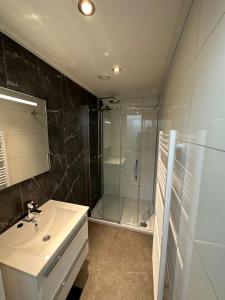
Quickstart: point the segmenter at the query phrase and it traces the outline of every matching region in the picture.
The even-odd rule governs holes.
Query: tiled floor
[[[151,257],[152,253],[152,239],[151,235],[143,234],[95,223],[89,222],[89,254],[76,280],[75,284],[84,289],[80,300],[149,300],[153,299],[152,266]]]

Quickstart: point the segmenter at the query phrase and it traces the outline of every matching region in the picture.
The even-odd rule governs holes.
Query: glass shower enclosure
[[[91,217],[124,225],[148,230],[152,231],[154,210],[153,195],[155,164],[155,156],[157,125],[157,99],[150,99],[131,101],[119,101],[111,98],[103,100],[103,105],[99,111],[101,117],[101,122],[102,172],[102,197],[96,204],[91,213]]]

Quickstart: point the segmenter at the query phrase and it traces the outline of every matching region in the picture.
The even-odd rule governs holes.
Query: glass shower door
[[[121,183],[120,194],[123,207],[121,217],[121,224],[129,225],[151,229],[153,228],[153,190],[154,180],[155,158],[156,135],[157,125],[157,112],[154,108],[155,103],[149,105],[149,100],[143,101],[121,103],[121,120],[122,124],[121,133],[121,158],[125,161],[121,165]]]
[[[101,110],[101,119],[102,129],[101,127],[102,151],[103,155],[102,162],[102,196],[92,211],[92,217],[135,227],[146,227],[146,229],[151,229],[153,216],[153,188],[154,180],[155,158],[156,133],[157,127],[157,113],[154,109],[155,103],[142,101],[124,101],[116,104],[104,99],[104,104]]]
[[[157,126],[157,111],[151,108],[149,109],[147,104],[143,103],[142,118],[142,134],[140,150],[141,163],[140,164],[140,184],[139,201],[139,205],[138,218],[139,226],[144,227],[148,227],[149,229],[153,229],[154,214],[153,191],[154,184],[155,162],[155,150],[156,146]]]
[[[140,165],[141,161],[140,152],[141,142],[142,120],[142,111],[139,109],[133,109],[136,105],[136,103],[130,102],[121,103],[121,162],[123,162],[121,165],[121,177],[120,190],[121,198],[123,205],[121,216],[121,224],[136,226],[138,225],[138,215],[139,203],[138,201],[139,197],[140,175]]]
[[[120,125],[120,104],[114,104],[106,103],[103,109],[102,115],[103,137],[103,186],[102,209],[102,218],[105,220],[114,222],[119,223],[120,221],[121,206],[120,195],[120,181],[121,153],[121,141],[120,134],[121,136]]]

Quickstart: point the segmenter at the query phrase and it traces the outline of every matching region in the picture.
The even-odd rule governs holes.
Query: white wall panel
[[[224,261],[225,245],[224,233],[225,229],[225,190],[224,186],[225,170],[225,90],[224,86],[225,70],[225,0],[194,0],[192,7],[174,57],[160,101],[161,107],[159,115],[159,122],[160,130],[177,130],[180,141],[185,143],[186,150],[182,160],[184,171],[183,184],[173,182],[179,187],[180,209],[176,201],[176,195],[172,196],[171,213],[178,234],[177,247],[169,247],[170,252],[167,258],[170,265],[176,264],[175,269],[174,285],[171,292],[173,299],[180,300],[192,299],[197,300],[225,299],[224,279],[225,275]],[[173,240],[169,236],[169,241]]]

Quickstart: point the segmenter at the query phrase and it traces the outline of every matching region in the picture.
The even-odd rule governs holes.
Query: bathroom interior
[[[225,245],[225,141],[225,17],[225,0],[113,0],[51,0],[45,1],[23,0],[0,0],[0,300],[48,300],[52,299],[71,300],[200,300],[225,299],[224,277]]]

